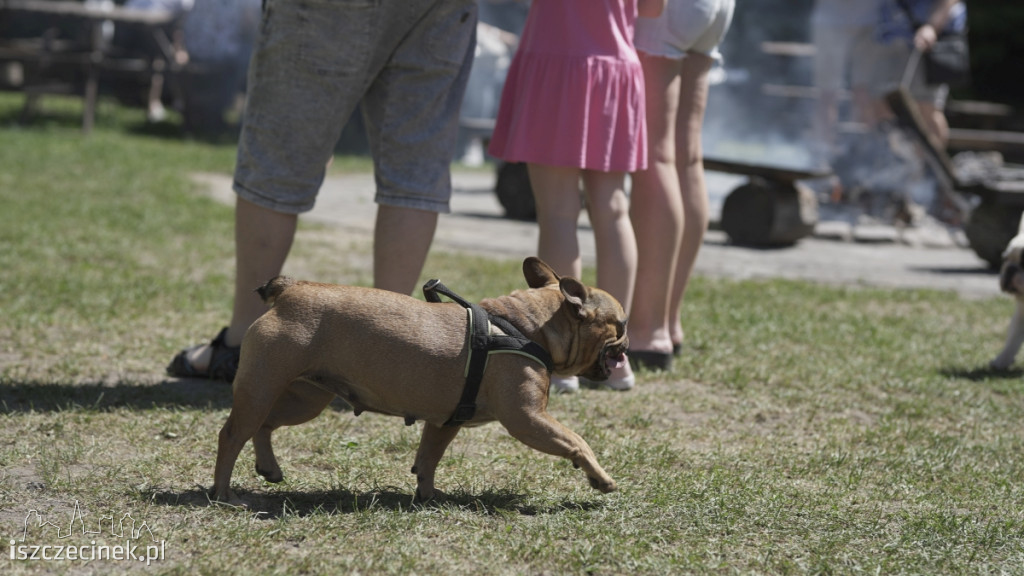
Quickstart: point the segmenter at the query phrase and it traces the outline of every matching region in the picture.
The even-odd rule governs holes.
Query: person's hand
[[[916,31],[913,39],[915,48],[922,52],[926,52],[932,48],[936,42],[938,34],[935,28],[930,24],[925,24]]]

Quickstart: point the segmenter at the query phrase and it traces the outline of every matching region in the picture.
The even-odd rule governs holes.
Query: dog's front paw
[[[603,493],[609,493],[617,490],[617,486],[614,480],[610,478],[602,479],[592,477],[588,477],[591,487]]]
[[[417,488],[413,501],[414,504],[424,504],[445,498],[446,494],[442,491],[434,489],[430,489],[429,491]]]
[[[269,470],[261,469],[257,463],[256,468],[256,472],[268,482],[273,483],[279,483],[283,481],[283,473],[279,466]]]
[[[231,506],[248,509],[248,504],[243,501],[232,489],[221,489],[215,486],[211,491],[210,496],[211,503],[216,504],[225,504]]]

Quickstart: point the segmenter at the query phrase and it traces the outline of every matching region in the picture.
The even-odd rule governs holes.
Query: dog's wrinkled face
[[[1021,259],[1024,254],[1024,246],[1020,245],[1015,245],[1013,241],[1003,254],[1003,262],[1000,274],[1000,287],[1003,291],[1014,295],[1019,298],[1024,296],[1024,269]]]
[[[626,363],[626,351],[628,347],[628,338],[626,332],[626,315],[618,301],[605,292],[597,289],[589,289],[588,306],[585,306],[586,313],[594,319],[581,325],[581,339],[585,342],[597,341],[601,343],[600,352],[591,364],[580,375],[595,381],[602,381],[607,379],[613,369]]]
[[[575,327],[564,335],[564,350],[561,355],[553,352],[553,356],[564,358],[557,373],[579,375],[596,381],[607,380],[612,369],[625,363],[628,340],[626,333],[626,314],[617,299],[601,289],[588,287],[572,277],[559,277],[551,267],[537,258],[531,257],[524,261],[523,271],[528,284],[533,289],[554,289],[562,293],[564,311]]]

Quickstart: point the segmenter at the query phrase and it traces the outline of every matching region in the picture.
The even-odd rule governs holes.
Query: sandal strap
[[[229,383],[233,382],[236,372],[237,374],[241,346],[228,346],[226,343],[226,336],[228,328],[224,327],[214,340],[210,343],[211,349],[211,358],[207,373],[209,378],[215,380],[222,380]]]
[[[189,353],[191,349],[184,349],[177,354],[167,368],[168,375],[183,378],[204,378],[224,381],[229,383],[233,382],[238,366],[241,346],[227,346],[226,341],[227,327],[224,327],[210,343],[211,353],[211,359],[207,370],[200,373],[189,360]]]

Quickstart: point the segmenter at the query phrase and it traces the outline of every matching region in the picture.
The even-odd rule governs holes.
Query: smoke
[[[721,46],[723,66],[713,71],[703,134],[705,155],[726,159],[798,168],[819,168],[814,159],[814,144],[811,137],[814,119],[814,98],[809,98],[807,88],[813,85],[812,59],[805,55],[788,56],[763,49],[781,43],[805,43],[809,41],[809,20],[811,1],[748,0],[737,4],[733,23]],[[779,86],[786,94],[791,87],[805,87],[801,96],[779,96]]]
[[[810,49],[812,0],[742,0],[737,2],[735,19],[721,47],[724,63],[713,72],[703,133],[704,152],[706,157],[787,168],[813,170],[832,169],[839,178],[845,193],[843,199],[867,215],[885,220],[891,217],[893,205],[919,204],[931,212],[941,202],[937,183],[924,164],[921,151],[900,130],[890,126],[881,131],[848,121],[853,117],[849,100],[840,101],[841,128],[832,148],[820,139],[817,125],[817,91],[814,87],[813,53]],[[808,183],[821,192],[832,187],[823,181]]]

